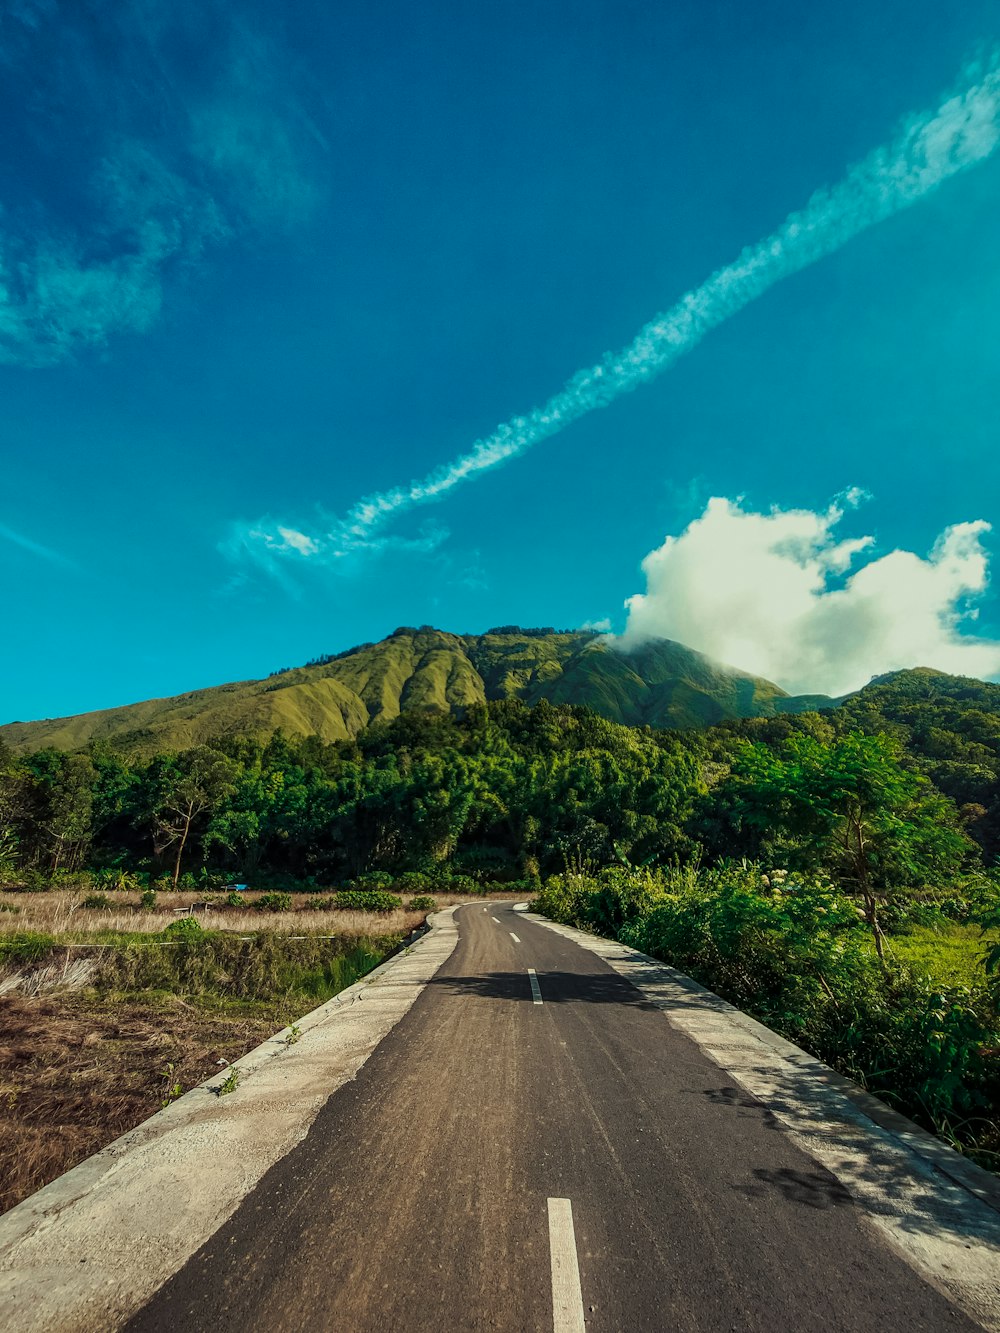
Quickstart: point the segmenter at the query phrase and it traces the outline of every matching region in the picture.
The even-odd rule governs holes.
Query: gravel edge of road
[[[453,952],[458,938],[454,906],[428,917],[428,931],[351,986],[296,1021],[297,1035],[286,1028],[60,1177],[0,1217],[0,1325],[27,1333],[74,1333],[121,1326],[225,1222],[269,1168],[304,1138],[322,1105],[343,1084],[354,1077],[389,1031],[404,1017],[429,980]],[[236,1087],[222,1096],[219,1089],[234,1069],[238,1071]]]
[[[522,908],[525,919],[564,936],[598,956],[663,1011],[668,1023],[691,1040],[746,1092],[770,1110],[801,1149],[840,1181],[873,1228],[924,1278],[935,1285],[983,1327],[1000,1333],[1000,1181],[840,1074],[676,969],[618,942],[554,922]]]

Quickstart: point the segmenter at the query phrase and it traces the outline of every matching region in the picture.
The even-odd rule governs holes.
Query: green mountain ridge
[[[683,728],[709,725],[729,718],[767,716],[833,705],[826,696],[792,697],[773,683],[719,663],[673,640],[655,640],[624,653],[591,631],[536,631],[507,626],[478,635],[458,635],[428,627],[399,629],[385,639],[259,680],[236,682],[75,716],[0,725],[0,738],[19,751],[49,746],[75,751],[98,739],[141,753],[189,747],[223,734],[265,735],[279,729],[291,736],[317,735],[328,742],[353,738],[368,726],[416,708],[456,712],[486,701],[514,697],[532,705],[540,701],[586,705],[611,720],[631,725]]]

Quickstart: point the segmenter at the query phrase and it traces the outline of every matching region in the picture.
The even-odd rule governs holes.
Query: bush
[[[556,921],[566,924],[581,926],[590,923],[590,902],[596,890],[596,886],[593,881],[582,876],[568,874],[550,877],[535,899],[535,909],[540,913]]]
[[[391,888],[394,883],[394,876],[384,871],[371,871],[358,876],[357,883],[376,889],[386,889]]]
[[[177,919],[169,924],[165,929],[163,934],[174,938],[189,939],[201,937],[204,933],[203,929],[198,920],[192,916],[185,916]]]
[[[305,910],[322,911],[332,910],[335,906],[335,900],[333,896],[317,897],[308,898],[304,905]]]
[[[428,895],[417,895],[408,902],[407,907],[409,911],[429,912],[435,910],[436,906],[436,902],[434,898]]]
[[[106,894],[100,893],[90,894],[81,901],[81,907],[91,910],[111,910],[113,906],[111,901]]]
[[[341,891],[334,895],[334,905],[337,910],[359,910],[375,912],[391,912],[402,907],[402,899],[397,895],[379,890],[354,890],[350,891]]]
[[[426,888],[430,878],[426,872],[410,870],[402,873],[396,877],[395,885],[401,889],[420,890]]]
[[[147,888],[140,894],[140,906],[142,910],[148,911],[152,911],[156,910],[157,904],[157,894],[155,889]]]
[[[102,871],[95,878],[98,885],[102,890],[121,892],[132,892],[139,888],[139,880],[135,874],[121,868],[113,868]]]
[[[244,908],[248,905],[245,896],[241,893],[233,891],[229,893],[224,900],[226,905],[235,908]]]
[[[284,912],[292,910],[293,903],[292,895],[286,892],[271,892],[262,894],[252,905],[256,911]]]

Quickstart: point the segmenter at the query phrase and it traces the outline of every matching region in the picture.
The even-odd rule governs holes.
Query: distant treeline
[[[170,877],[215,875],[334,884],[367,875],[425,874],[429,879],[534,880],[575,867],[682,863],[744,857],[783,867],[812,860],[863,893],[865,875],[877,889],[937,883],[968,869],[995,865],[1000,844],[1000,687],[908,672],[831,711],[733,722],[700,732],[673,732],[617,725],[582,707],[502,701],[469,708],[463,717],[419,710],[371,727],[352,742],[225,737],[191,750],[138,758],[97,743],[80,754],[46,750],[20,756],[0,747],[0,876],[44,875],[87,868],[128,867]],[[861,869],[843,841],[854,827],[872,853]],[[836,812],[821,829],[823,810]]]

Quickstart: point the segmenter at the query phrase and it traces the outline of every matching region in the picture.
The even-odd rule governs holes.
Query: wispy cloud
[[[988,583],[988,558],[982,542],[991,526],[982,520],[955,524],[945,530],[926,557],[901,549],[873,556],[874,537],[838,538],[846,506],[867,497],[853,490],[823,511],[774,509],[763,514],[744,507],[740,501],[717,497],[677,536],[669,536],[642,561],[647,590],[627,600],[628,622],[617,646],[627,650],[653,638],[673,638],[721,660],[776,681],[791,691],[843,694],[866,683],[874,675],[901,668],[928,666],[959,674],[990,676],[1000,672],[1000,644],[968,633]]]
[[[992,156],[1000,141],[1000,67],[996,58],[968,73],[969,85],[932,110],[910,117],[892,143],[878,148],[849,170],[839,183],[816,192],[803,209],[790,215],[775,232],[748,248],[669,309],[653,318],[624,349],[606,354],[598,363],[577,373],[543,405],[501,424],[492,434],[475,442],[470,450],[421,479],[367,497],[312,537],[314,558],[331,560],[372,545],[385,525],[415,508],[443,498],[460,485],[514,458],[588,414],[611,403],[663,373],[710,332],[778,283],[835,251],[872,226],[917,203],[949,179]],[[271,530],[262,523],[244,526],[264,541]]]
[[[0,539],[8,542],[48,562],[68,568],[74,568],[75,564],[72,560],[60,553],[35,541],[3,524],[0,524]]]
[[[357,570],[359,556],[369,557],[385,555],[426,556],[438,551],[448,538],[449,530],[438,524],[424,524],[415,537],[389,533],[339,543],[334,550],[323,540],[267,517],[252,525],[235,522],[217,548],[229,559],[239,565],[250,566],[272,579],[293,596],[301,597],[301,582],[292,576],[295,565],[302,574],[310,567],[328,568],[332,565],[347,575]],[[241,570],[225,586],[225,592],[235,592],[245,587],[245,570]]]
[[[234,20],[216,0],[198,7],[197,18],[166,5],[107,7],[92,22],[50,3],[22,1],[9,18],[18,27],[0,58],[12,80],[27,68],[37,77],[29,92],[35,121],[46,125],[46,145],[72,142],[77,103],[87,106],[89,157],[58,162],[57,173],[71,178],[80,202],[72,221],[41,193],[33,202],[0,209],[0,364],[51,366],[86,348],[101,348],[115,335],[146,332],[160,318],[171,282],[198,268],[211,248],[249,231],[297,226],[311,215],[321,194],[315,163],[323,142],[286,82],[283,52]],[[210,32],[214,59],[180,67],[173,51],[205,42]],[[72,45],[72,60],[62,56],[64,43]]]

